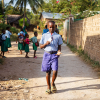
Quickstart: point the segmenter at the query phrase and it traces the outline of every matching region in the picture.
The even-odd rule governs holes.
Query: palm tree
[[[4,15],[4,0],[2,0],[2,12]]]
[[[23,7],[24,7],[24,14],[23,27],[25,26],[25,22],[26,10],[26,5],[29,4],[34,13],[37,13],[37,8],[42,6],[40,5],[43,4],[44,1],[43,0],[10,0],[9,4],[10,3],[11,4],[15,3],[13,2],[16,1],[15,7],[16,6],[20,6],[21,8],[21,12]]]

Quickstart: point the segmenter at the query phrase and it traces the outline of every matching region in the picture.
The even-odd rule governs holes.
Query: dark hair
[[[6,30],[10,29],[10,27],[6,27]]]
[[[45,25],[46,30],[47,29],[47,25]]]
[[[2,29],[2,34],[5,30],[6,29]]]
[[[56,27],[57,29],[57,25],[55,25]]]
[[[55,21],[48,21],[48,24],[51,23],[55,24]]]
[[[21,30],[22,31],[23,31],[22,27]]]
[[[25,37],[26,37],[30,34],[26,34]]]
[[[34,31],[34,35],[38,34],[37,33],[37,31]]]

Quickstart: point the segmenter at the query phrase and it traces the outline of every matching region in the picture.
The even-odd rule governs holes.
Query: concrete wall
[[[86,18],[80,21],[74,22],[71,23],[70,28],[69,43],[72,45],[76,46],[78,48],[80,45],[85,52],[86,53],[90,56],[91,59],[95,60],[100,62],[100,14],[94,16],[92,17]]]

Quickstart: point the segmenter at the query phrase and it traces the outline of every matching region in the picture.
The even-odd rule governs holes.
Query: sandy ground
[[[44,51],[39,48],[38,47],[37,56],[39,58],[35,59],[34,60],[33,56],[32,44],[30,44],[30,52],[29,54],[30,58],[25,58],[25,54],[24,50],[22,55],[20,55],[18,50],[17,49],[17,44],[14,42],[12,42],[12,48],[10,48],[10,53],[6,53],[5,55],[7,58],[5,59],[5,63],[2,65],[0,65],[0,100],[100,100],[100,79],[98,79],[98,77],[91,67],[86,64],[82,61],[81,61],[79,57],[72,53],[67,46],[63,44],[62,47],[62,54],[59,59],[59,67],[58,76],[55,83],[58,90],[57,93],[48,95],[44,93],[47,87],[46,84],[45,73],[43,72],[41,72],[41,65],[43,54]],[[20,78],[23,78],[21,81]],[[41,36],[37,37],[40,38]]]

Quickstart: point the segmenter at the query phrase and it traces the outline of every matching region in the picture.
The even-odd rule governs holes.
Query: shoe
[[[46,94],[51,94],[51,90],[49,89],[47,89],[46,92]]]
[[[33,58],[38,58],[36,56]]]
[[[2,58],[7,58],[4,56],[2,56]]]
[[[56,86],[51,86],[51,91],[52,93],[56,93],[57,91],[57,90]]]

